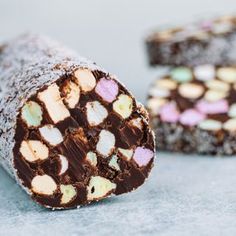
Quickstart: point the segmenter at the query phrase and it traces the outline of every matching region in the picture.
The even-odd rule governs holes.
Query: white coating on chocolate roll
[[[71,51],[45,37],[30,34],[19,37],[7,43],[3,50],[0,53],[0,72],[1,84],[3,84],[2,98],[0,102],[0,163],[13,178],[31,195],[35,193],[53,193],[57,192],[60,184],[56,178],[54,178],[57,188],[49,181],[50,189],[46,188],[41,191],[43,186],[38,185],[38,179],[41,183],[42,173],[37,173],[37,178],[32,189],[25,186],[18,174],[18,170],[14,167],[16,154],[13,153],[18,143],[15,139],[19,133],[16,128],[23,128],[17,125],[18,119],[23,106],[35,96],[39,104],[47,114],[47,119],[51,119],[53,126],[49,129],[38,115],[38,109],[35,115],[33,109],[26,113],[21,120],[28,130],[35,128],[35,133],[43,138],[43,143],[49,147],[57,145],[66,140],[62,138],[58,128],[60,122],[72,117],[68,108],[62,103],[63,99],[62,94],[72,90],[61,84],[66,76],[73,76],[79,80],[81,75],[75,74],[76,71],[84,69],[88,71],[95,76],[97,71],[115,81],[121,88],[122,92],[129,94],[130,103],[139,109],[135,112],[142,120],[141,124],[145,125],[150,134],[150,140],[154,140],[153,135],[149,128],[145,111],[138,106],[136,101],[133,97],[118,80],[93,63],[77,55]],[[132,106],[128,104],[128,112],[123,107],[125,101],[120,101],[119,111],[115,106],[115,110],[124,124],[128,126],[128,121],[124,120],[128,118],[134,110]],[[36,159],[40,161],[48,158],[34,155],[30,145],[27,149],[22,151],[21,155],[32,162]],[[96,86],[92,84],[92,75],[89,80],[77,84],[81,87],[74,90],[85,93],[87,93]],[[69,160],[59,160],[57,155],[55,159],[60,162],[60,168],[58,172],[61,177],[67,170],[67,164],[70,164],[70,156],[64,155]],[[98,152],[108,154],[114,149],[115,140],[112,140],[112,144],[108,151],[104,149],[97,144]],[[79,136],[78,141],[83,139],[87,140],[86,136],[84,137],[83,130],[77,129],[78,133],[71,133],[71,136],[75,135]],[[73,108],[79,101],[80,95],[74,100],[63,101]],[[97,126],[107,117],[103,115],[101,121],[92,120],[91,124]],[[53,161],[53,157],[50,152],[48,160]],[[67,188],[62,191],[72,190],[73,188]],[[53,207],[44,203],[42,204],[47,207]],[[18,137],[21,143],[23,137]],[[86,96],[83,95],[84,101],[86,101]],[[60,113],[65,115],[59,117]],[[57,205],[55,208],[60,209]],[[54,113],[58,110],[58,114]],[[35,149],[39,149],[38,145]],[[150,168],[152,166],[150,161]],[[95,169],[96,165],[92,168]],[[57,137],[54,137],[56,133]]]
[[[32,34],[27,34],[8,42],[0,53],[0,82],[3,86],[2,97],[0,101],[0,151],[0,163],[9,174],[12,176],[16,173],[13,166],[13,150],[15,143],[14,137],[15,135],[15,131],[16,119],[20,109],[23,105],[25,101],[33,95],[44,86],[52,84],[54,82],[68,71],[72,70],[76,66],[78,68],[88,68],[92,70],[103,70],[90,61],[77,55],[70,50],[51,40],[46,37]]]

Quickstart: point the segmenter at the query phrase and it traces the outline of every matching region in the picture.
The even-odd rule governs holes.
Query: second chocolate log
[[[211,20],[206,20],[178,27],[171,28],[164,30],[160,30],[152,34],[146,39],[146,44],[150,65],[185,65],[192,66],[209,63],[219,65],[228,65],[235,64],[236,60],[236,16],[227,16]]]
[[[192,68],[184,67],[180,67],[172,68],[168,74],[156,80],[150,89],[147,104],[150,114],[150,119],[157,136],[157,144],[158,148],[178,152],[194,152],[206,154],[227,155],[236,154],[235,138],[236,134],[236,67],[218,67],[211,65],[201,65]]]
[[[35,201],[46,207],[57,209],[70,208],[96,201],[113,194],[117,195],[131,191],[143,184],[153,166],[154,152],[154,141],[153,134],[148,125],[148,118],[145,110],[116,78],[94,64],[47,38],[35,35],[25,35],[7,43],[2,47],[0,55],[0,74],[2,90],[0,105],[0,162],[10,175],[14,177]]]

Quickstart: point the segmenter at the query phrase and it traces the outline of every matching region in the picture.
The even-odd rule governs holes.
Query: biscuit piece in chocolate
[[[155,82],[150,88],[147,103],[147,107],[150,113],[151,124],[156,133],[158,148],[178,152],[194,152],[206,154],[227,155],[231,155],[236,153],[235,139],[236,131],[236,67],[218,67],[211,65],[200,65],[192,68],[184,67],[178,67],[171,69],[169,74],[158,79]]]
[[[139,105],[127,89],[114,77],[99,67],[58,44],[44,37],[33,35],[24,35],[6,44],[0,55],[0,76],[3,87],[2,98],[0,102],[0,162],[10,175],[14,177],[31,196],[33,200],[46,207],[57,209],[72,208],[105,198],[113,194],[117,195],[131,191],[143,184],[153,166],[154,152],[154,141],[153,134],[149,127],[147,117],[143,107]]]
[[[218,65],[230,65],[235,64],[236,60],[236,16],[227,16],[211,20],[206,20],[195,23],[191,23],[188,25],[180,26],[157,31],[147,37],[146,44],[150,65],[184,65],[193,66],[210,63]]]

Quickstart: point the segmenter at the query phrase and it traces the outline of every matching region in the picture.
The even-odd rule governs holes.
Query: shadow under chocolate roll
[[[35,201],[48,208],[60,209],[77,207],[106,197],[112,194],[118,195],[135,189],[144,183],[153,165],[154,153],[154,141],[153,134],[149,127],[146,111],[136,101],[126,88],[111,75],[91,62],[78,56],[73,52],[42,36],[27,34],[5,44],[0,53],[0,77],[2,90],[0,104],[0,160],[1,164],[31,196]]]

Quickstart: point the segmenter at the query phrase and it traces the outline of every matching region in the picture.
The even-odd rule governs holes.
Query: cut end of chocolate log
[[[21,132],[16,132],[16,136],[19,143],[14,151],[14,165],[17,171],[17,175],[36,201],[45,206],[56,208],[74,207],[88,203],[94,200],[99,200],[113,194],[119,194],[131,191],[143,183],[152,166],[154,155],[154,145],[153,138],[146,119],[137,108],[136,102],[126,89],[108,75],[98,71],[90,71],[86,67],[72,70],[66,77],[62,77],[50,85],[43,88],[25,102],[17,119],[17,126]],[[141,118],[142,127],[138,127],[128,121]],[[123,148],[127,152],[119,152]],[[133,154],[128,159],[129,152]]]
[[[225,155],[232,155],[236,153],[235,143],[236,125],[236,66],[217,66],[206,64],[193,67],[176,67],[171,69],[169,73],[162,77],[157,79],[150,88],[147,103],[147,107],[150,113],[150,118],[151,124],[157,135],[157,144],[158,148],[171,151],[184,152],[195,152],[204,154]]]
[[[137,105],[136,101],[130,93],[115,79],[101,69],[96,67],[74,62],[66,55],[63,63],[52,66],[50,70],[60,71],[60,75],[37,87],[29,96],[22,99],[17,111],[14,140],[13,157],[12,164],[17,178],[34,200],[45,207],[56,209],[74,208],[109,196],[113,194],[117,195],[132,191],[144,183],[153,165],[155,149],[153,134],[149,127],[147,117],[143,115],[143,108]],[[29,51],[29,47],[35,46],[32,41],[22,47]],[[43,57],[50,63],[53,57],[54,51],[52,55]],[[32,81],[40,79],[33,73],[30,77]],[[27,61],[22,70],[29,70]],[[51,53],[47,48],[51,45],[47,43],[46,53]],[[65,65],[66,60],[70,62],[71,66]],[[37,47],[31,51],[44,49]],[[28,90],[32,89],[27,85]],[[43,65],[38,64],[38,68]]]

